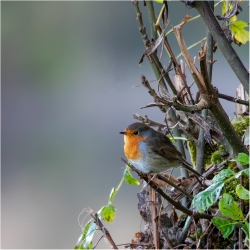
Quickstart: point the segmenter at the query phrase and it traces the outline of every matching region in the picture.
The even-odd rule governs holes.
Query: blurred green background
[[[2,62],[2,168],[1,176],[2,190],[2,228],[1,232],[2,248],[73,248],[81,232],[77,219],[81,211],[88,206],[97,211],[107,203],[111,188],[116,187],[122,176],[124,165],[119,158],[123,153],[123,137],[118,133],[133,121],[132,114],[148,115],[150,118],[162,123],[164,115],[156,108],[140,110],[140,107],[152,102],[151,98],[140,84],[140,78],[143,73],[149,81],[156,80],[147,60],[139,68],[138,63],[144,50],[136,19],[134,8],[131,2],[81,2],[1,2],[2,25],[2,38],[1,42]],[[135,233],[143,229],[137,206],[136,194],[142,187],[123,185],[114,201],[117,211],[117,216],[113,224],[105,224],[117,244],[129,243]],[[222,93],[234,95],[238,81],[218,50],[214,57],[217,61],[214,68],[213,83]],[[185,44],[190,45],[207,35],[201,19],[184,26]],[[177,24],[188,14],[192,16],[196,15],[195,11],[187,8],[180,2],[169,3],[170,27]],[[248,45],[235,48],[248,69]],[[248,23],[248,9],[247,2],[241,4],[244,10],[240,17]],[[229,115],[233,118],[234,104],[222,101]],[[175,53],[180,54],[172,33],[169,39]],[[140,3],[146,26],[148,22],[145,7]],[[190,51],[192,56],[197,56],[198,46]],[[164,53],[163,64],[167,67],[169,60]],[[99,247],[110,247],[104,241]],[[162,6],[156,3],[156,11]],[[151,85],[156,89],[157,83]],[[151,29],[147,28],[149,36]],[[189,78],[189,85],[193,81]],[[215,11],[220,12],[220,7]]]

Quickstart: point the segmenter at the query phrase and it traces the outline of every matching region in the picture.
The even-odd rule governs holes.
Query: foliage
[[[127,165],[124,171],[123,176],[117,188],[112,188],[109,198],[108,204],[104,206],[97,212],[99,219],[100,219],[106,222],[113,222],[116,214],[116,209],[114,205],[112,203],[114,199],[122,185],[124,181],[124,179],[127,184],[135,185],[139,185],[141,183],[134,178],[130,172],[130,169]],[[93,242],[93,238],[96,232],[97,228],[95,221],[91,220],[87,222],[82,231],[82,233],[78,240],[77,244],[74,249],[92,249]]]
[[[225,239],[229,238],[236,227],[241,228],[245,234],[245,244],[249,246],[249,226],[247,218],[239,205],[240,200],[249,201],[250,194],[247,188],[248,181],[241,182],[240,179],[249,178],[249,169],[244,169],[236,173],[235,169],[236,165],[246,165],[250,163],[246,148],[242,142],[241,138],[249,126],[249,117],[240,118],[232,121],[232,126],[227,126],[230,122],[223,109],[219,104],[218,90],[211,85],[212,66],[212,55],[216,50],[216,46],[211,42],[202,47],[199,53],[200,73],[187,50],[206,40],[211,39],[211,34],[188,48],[185,47],[180,31],[185,23],[191,22],[201,17],[202,14],[192,18],[188,14],[179,25],[165,33],[168,22],[168,1],[156,0],[162,7],[158,17],[155,17],[152,1],[143,2],[148,9],[151,28],[152,38],[148,38],[137,0],[132,2],[135,8],[139,29],[146,49],[140,61],[141,64],[144,58],[148,58],[157,79],[159,96],[143,75],[141,84],[149,90],[149,94],[154,98],[155,103],[144,106],[149,107],[157,106],[164,113],[166,126],[143,117],[133,116],[138,120],[161,129],[169,130],[168,120],[174,120],[174,124],[171,128],[174,136],[168,136],[171,141],[178,140],[177,147],[179,151],[183,149],[180,145],[183,141],[187,141],[192,163],[197,167],[200,154],[204,157],[204,163],[201,167],[205,170],[213,165],[223,162],[227,152],[235,156],[233,160],[228,156],[228,168],[220,171],[212,178],[213,172],[209,175],[207,180],[211,180],[211,185],[204,190],[195,184],[191,177],[180,181],[170,175],[166,176],[174,182],[176,189],[192,200],[192,208],[196,209],[200,214],[208,210],[216,215],[206,214],[205,218],[209,218],[222,234]],[[171,248],[177,245],[179,238],[184,239],[190,226],[190,217],[179,217],[171,207],[165,210],[162,205],[160,194],[150,196],[150,192],[144,188],[141,192],[137,194],[139,199],[138,208],[143,219],[146,224],[144,232],[136,233],[130,247],[157,247],[157,241],[152,246],[152,238],[156,237],[154,230],[158,230],[159,243],[161,248]],[[237,44],[245,44],[249,39],[249,33],[245,28],[249,25],[238,19],[238,3],[228,3],[223,0],[222,9],[222,15],[218,19],[223,20],[224,30],[229,29]],[[108,204],[102,207],[97,214],[99,219],[106,222],[113,222],[116,214],[116,209],[113,202],[123,182],[134,185],[140,185],[130,172],[130,167],[126,166],[122,179],[117,188],[112,189],[109,197]],[[185,71],[181,69],[166,37],[174,31],[176,37],[183,56],[199,90],[198,99],[194,101],[190,91],[192,84],[187,85]],[[82,233],[77,244],[76,248],[86,249],[93,247],[93,237],[97,229],[96,223],[91,219],[83,228]],[[159,192],[169,203],[190,215],[192,211],[183,206],[179,206],[183,197],[173,191],[169,197]],[[195,242],[198,249],[202,238],[206,233],[199,227],[194,231],[192,227],[188,236],[199,242]],[[162,42],[162,55],[164,47],[171,61],[167,70],[162,66],[161,55],[159,59],[157,53]],[[174,69],[175,79],[180,79],[180,87],[176,81],[173,85],[168,73],[172,65]],[[156,227],[153,214],[158,212],[159,223]],[[155,190],[159,190],[161,185],[153,177],[150,181],[158,185]],[[197,145],[198,139],[205,143],[204,150]],[[166,81],[175,96],[171,96],[166,86]],[[196,194],[193,198],[189,189],[195,190]],[[168,212],[172,210],[170,217],[176,222],[172,222],[168,217]],[[191,1],[185,1],[186,5],[193,7]],[[218,204],[218,208],[216,214],[213,206]],[[211,114],[205,115],[205,110],[209,110]],[[204,138],[198,137],[202,130]],[[182,228],[178,234],[175,228]],[[210,54],[206,57],[207,49]],[[166,232],[173,230],[170,235]],[[169,114],[171,109],[174,115]],[[166,244],[165,238],[169,238]],[[163,26],[160,25],[162,19]],[[181,137],[185,133],[185,138]],[[192,226],[196,228],[196,223]]]
[[[216,216],[212,219],[213,224],[218,227],[222,234],[224,238],[228,238],[233,231],[236,226],[242,228],[246,235],[245,243],[249,241],[249,228],[247,220],[243,215],[242,211],[237,202],[235,202],[232,196],[228,193],[224,193],[222,198],[219,202],[219,210],[224,217]],[[210,207],[217,201],[220,196],[222,188],[226,183],[231,183],[233,179],[236,179],[243,175],[247,175],[249,178],[249,168],[248,168],[240,171],[241,172],[235,173],[229,169],[225,169],[219,172],[212,180],[212,185],[205,190],[196,195],[193,200],[193,207],[197,208],[200,212],[206,210]],[[240,184],[236,186],[235,193],[238,195],[240,199],[249,200],[250,195],[248,190]],[[234,160],[244,165],[249,163],[249,156],[241,152]]]
[[[237,21],[237,17],[236,14],[229,18],[231,33],[232,31],[232,35],[236,41],[241,42],[239,43],[244,44],[248,41],[249,41],[249,31],[244,28],[248,27],[248,23],[245,22],[240,20],[241,21]],[[233,4],[229,3],[228,6],[228,10],[227,7],[227,1],[225,0],[223,0],[222,9],[222,13],[225,17],[234,7]]]

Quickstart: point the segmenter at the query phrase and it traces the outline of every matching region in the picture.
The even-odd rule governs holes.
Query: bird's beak
[[[120,132],[118,133],[126,135],[128,133],[124,132]]]

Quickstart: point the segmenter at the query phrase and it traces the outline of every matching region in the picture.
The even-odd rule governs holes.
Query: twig
[[[111,244],[113,249],[118,249],[117,245],[116,245],[111,236],[109,232],[103,225],[100,219],[99,219],[97,214],[96,213],[94,214],[95,213],[90,213],[91,216],[94,220],[96,224],[103,233],[104,235],[110,243]]]
[[[239,237],[238,241],[239,241],[238,247],[239,249],[243,249],[243,244],[242,244],[243,242],[242,237],[243,237],[242,233],[242,229],[240,227],[239,230]],[[244,204],[242,199],[240,199],[240,207],[242,211],[243,214],[244,212]],[[240,183],[243,187],[243,176],[240,176]]]
[[[93,248],[94,250],[96,248],[100,241],[104,236],[105,235],[102,235],[97,242]]]
[[[191,45],[186,49],[189,50],[194,47],[201,43],[207,39],[207,37],[204,37],[204,38],[197,42]],[[177,59],[183,54],[181,53],[175,58]]]
[[[153,238],[154,244],[155,249],[159,249],[159,233],[157,227],[157,225],[155,219],[157,215],[156,207],[155,202],[156,204],[156,191],[153,189],[151,189],[152,199],[152,218],[153,230],[154,240]]]
[[[155,22],[156,20],[154,8],[153,1],[149,0],[145,1],[146,3],[146,4],[148,11],[150,22],[150,24],[152,37],[155,41],[157,38],[157,32],[155,26]]]
[[[210,7],[207,1],[196,1],[195,7],[203,19],[205,23],[211,34],[217,43],[218,46],[228,63],[240,81],[244,87],[247,93],[249,92],[249,74],[247,70],[240,59],[223,32]]]
[[[186,220],[183,228],[180,232],[178,232],[177,236],[178,244],[180,244],[187,236],[187,234],[192,222],[190,215]]]
[[[188,249],[189,248],[198,242],[198,240],[200,241],[203,237],[207,234],[208,230],[212,224],[211,222],[210,224],[207,228],[205,232],[199,237],[201,238],[198,239],[188,246],[183,249]]]
[[[182,80],[184,85],[186,88],[190,98],[192,106],[193,104],[194,106],[194,101],[192,95],[190,91],[190,88],[188,87],[185,75],[183,74],[180,66],[179,65],[170,45],[166,36],[165,35],[164,43],[167,49],[167,50],[171,56],[171,58],[173,61],[174,66],[176,71],[176,73],[178,73]],[[161,35],[162,33],[162,31],[160,26],[157,26],[157,30]]]
[[[184,190],[178,186],[176,185],[172,182],[166,178],[162,176],[159,174],[157,176],[158,179],[162,180],[170,185],[182,193],[186,196],[191,199],[193,199],[193,196],[188,193]]]
[[[229,101],[232,102],[242,104],[248,106],[249,106],[249,102],[244,100],[243,100],[233,97],[220,93],[218,93],[218,97]]]
[[[248,151],[237,134],[230,121],[218,98],[218,89],[214,88],[207,87],[207,82],[205,83],[202,76],[193,63],[192,59],[188,53],[182,36],[181,29],[182,26],[174,26],[174,31],[178,42],[188,66],[191,73],[193,77],[196,82],[201,94],[201,98],[200,102],[195,105],[205,108],[209,108],[214,118],[218,124],[220,128],[222,133],[224,134],[225,138],[222,142],[224,146],[230,154],[231,156],[235,156],[242,152],[248,154]],[[196,4],[204,3],[201,1],[197,1]]]
[[[172,199],[166,194],[162,191],[162,189],[157,186],[153,181],[148,178],[148,175],[143,173],[139,171],[131,164],[130,164],[125,160],[121,157],[120,158],[125,164],[130,166],[132,170],[136,172],[141,179],[145,180],[148,184],[150,186],[157,192],[165,199],[174,206],[175,206],[175,208],[190,216],[193,215],[195,219],[196,218],[205,218],[209,220],[210,220],[214,217],[212,215],[201,213],[197,213],[193,214],[193,211],[190,210],[180,204],[181,203],[176,202]]]
[[[199,134],[198,143],[196,145],[196,171],[201,174],[204,170],[204,162],[205,152],[204,154],[205,148],[205,144],[204,131],[200,126],[199,130]],[[204,119],[206,119],[208,111],[206,110],[208,109],[204,109],[203,111],[202,109],[202,115]]]
[[[145,26],[144,26],[142,18],[142,14],[139,8],[138,1],[136,0],[132,0],[133,5],[134,5],[137,16],[137,19],[136,17],[139,26],[139,30],[142,36],[143,41],[146,48],[148,50],[151,45],[150,40],[149,40],[147,35]],[[160,63],[157,56],[155,52],[148,56],[147,57],[148,59],[159,83],[163,91],[164,92],[165,92],[167,88],[164,80],[161,76],[161,73],[158,67],[159,62]]]
[[[137,114],[133,114],[133,118],[143,122],[144,123],[149,126],[153,126],[155,127],[162,128],[160,129],[166,128],[166,125],[159,123],[149,119],[145,114],[145,117],[143,117]]]

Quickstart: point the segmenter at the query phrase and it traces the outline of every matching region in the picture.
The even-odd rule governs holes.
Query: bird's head
[[[125,137],[136,138],[146,138],[150,135],[150,131],[153,130],[148,126],[142,123],[132,123],[134,124],[130,124],[124,131],[125,132],[120,132],[120,134],[124,134]]]

